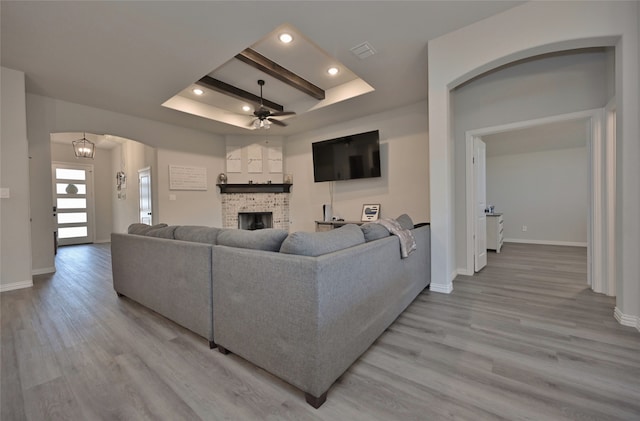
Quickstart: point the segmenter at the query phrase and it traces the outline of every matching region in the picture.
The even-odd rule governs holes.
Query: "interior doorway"
[[[473,168],[474,138],[557,122],[575,120],[585,120],[589,122],[590,132],[587,141],[588,161],[588,191],[587,256],[587,282],[594,291],[611,295],[615,295],[615,275],[611,270],[612,266],[607,262],[615,262],[615,253],[613,241],[615,222],[615,135],[610,135],[616,131],[609,126],[615,125],[615,116],[605,119],[605,108],[550,117],[469,131],[466,134],[466,148],[467,200],[467,255],[466,272],[459,272],[465,275],[472,275],[476,256],[474,236],[476,227],[476,209],[474,195],[476,191],[476,175]]]
[[[139,170],[138,169],[139,190],[139,222],[148,225],[153,225],[152,195],[151,172],[151,167],[147,167]]]

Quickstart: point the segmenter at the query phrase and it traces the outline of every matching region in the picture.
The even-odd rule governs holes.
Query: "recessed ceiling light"
[[[281,33],[278,38],[281,42],[287,44],[293,41],[293,37],[291,34],[287,33]]]
[[[204,91],[202,89],[198,88],[194,88],[193,91],[193,93],[199,96],[204,94]]]
[[[336,67],[330,67],[327,71],[328,74],[333,76],[338,74],[339,73],[339,69]]]
[[[251,109],[252,108],[247,105],[243,105],[245,106],[242,106],[242,110],[246,112],[250,111]]]

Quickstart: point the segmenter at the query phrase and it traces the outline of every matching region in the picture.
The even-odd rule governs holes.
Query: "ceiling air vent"
[[[364,42],[350,49],[351,52],[360,59],[364,59],[369,57],[375,54],[377,52],[376,51],[368,42]]]

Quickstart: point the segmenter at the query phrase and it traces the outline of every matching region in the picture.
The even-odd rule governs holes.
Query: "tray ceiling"
[[[330,55],[290,24],[285,24],[278,27],[206,75],[211,82],[219,82],[247,93],[260,96],[260,89],[257,80],[265,80],[263,91],[264,99],[281,105],[285,111],[294,111],[296,115],[277,118],[281,121],[374,91],[374,88],[364,81],[337,59]],[[251,123],[255,120],[254,110],[260,106],[257,102],[219,91],[203,80],[201,84],[195,81],[162,105],[166,107],[250,130],[256,130]],[[287,81],[287,73],[294,73],[290,78],[298,77],[324,91],[320,99]],[[274,63],[267,63],[265,72],[237,57],[245,51],[252,54],[255,52]],[[278,38],[283,32],[293,35],[293,41],[287,44],[282,43]],[[337,75],[331,75],[326,71],[332,67],[339,69]],[[194,93],[195,88],[202,88],[205,92],[200,95]],[[265,104],[268,109],[282,110]],[[250,107],[249,112],[242,109],[246,106]]]

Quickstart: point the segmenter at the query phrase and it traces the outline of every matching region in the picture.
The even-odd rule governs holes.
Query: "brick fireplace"
[[[271,213],[272,228],[289,229],[290,224],[289,209],[289,193],[251,192],[253,193],[222,193],[222,223],[224,228],[239,228],[239,213]]]

